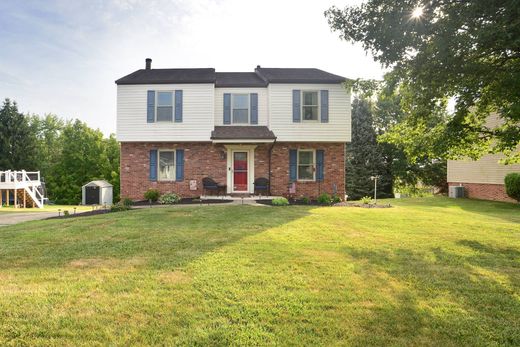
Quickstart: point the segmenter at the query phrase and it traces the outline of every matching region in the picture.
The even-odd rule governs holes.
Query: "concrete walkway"
[[[0,215],[0,227],[10,225],[17,224],[23,222],[35,220],[40,220],[45,219],[51,217],[57,216],[57,212],[26,212],[28,213],[21,212],[5,213],[1,212]]]

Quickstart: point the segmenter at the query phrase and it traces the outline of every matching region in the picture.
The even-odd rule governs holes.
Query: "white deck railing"
[[[4,183],[8,184],[9,183],[31,183],[39,185],[41,184],[40,179],[40,171],[27,171],[23,170],[19,171],[14,171],[8,170],[6,171],[0,171],[0,184]]]
[[[44,201],[44,197],[38,189],[41,185],[41,179],[39,171],[27,171],[23,170],[19,171],[14,171],[8,170],[6,171],[0,171],[0,189],[25,189],[25,190],[38,207],[42,208]]]

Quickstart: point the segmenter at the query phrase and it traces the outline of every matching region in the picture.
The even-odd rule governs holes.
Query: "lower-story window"
[[[315,181],[315,150],[298,150],[298,180],[303,181]]]
[[[158,167],[158,171],[159,175],[158,176],[159,180],[175,180],[175,150],[160,150],[159,153]]]

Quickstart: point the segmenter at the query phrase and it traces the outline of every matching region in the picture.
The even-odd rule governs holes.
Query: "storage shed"
[[[82,205],[112,205],[113,201],[113,186],[109,182],[102,180],[96,180],[88,183],[82,186]]]

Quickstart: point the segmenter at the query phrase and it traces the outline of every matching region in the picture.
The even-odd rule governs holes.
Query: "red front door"
[[[248,152],[233,152],[233,191],[238,192],[248,192]]]

